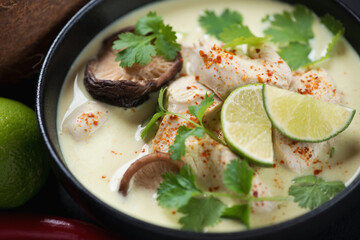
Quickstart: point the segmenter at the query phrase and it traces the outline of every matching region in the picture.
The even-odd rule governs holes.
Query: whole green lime
[[[35,112],[30,108],[19,102],[10,99],[0,98],[0,208],[4,209],[17,207],[25,203],[39,191],[46,181],[49,171],[49,166],[44,147],[36,120]]]

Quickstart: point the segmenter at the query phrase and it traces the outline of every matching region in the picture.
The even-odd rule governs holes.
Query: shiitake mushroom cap
[[[85,70],[84,84],[87,90],[94,99],[113,105],[124,107],[134,107],[141,104],[148,99],[149,93],[156,91],[175,77],[182,67],[183,61],[179,51],[174,61],[166,61],[163,57],[159,56],[153,57],[151,62],[144,66],[140,66],[139,64],[135,64],[131,67],[122,68],[115,60],[117,51],[112,49],[113,41],[117,39],[118,35],[125,32],[133,32],[135,27],[131,26],[123,29],[105,40],[96,58],[89,61]]]
[[[181,161],[176,161],[172,160],[169,153],[157,152],[148,154],[138,159],[133,163],[129,167],[125,172],[121,180],[119,188],[119,192],[124,196],[126,196],[130,187],[130,183],[133,179],[135,186],[151,189],[156,189],[162,180],[162,174],[168,171],[179,172],[184,163]]]

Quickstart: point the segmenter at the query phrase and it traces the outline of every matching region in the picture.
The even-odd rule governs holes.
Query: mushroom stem
[[[127,195],[130,183],[131,180],[138,171],[144,167],[150,164],[157,162],[163,162],[167,164],[171,164],[174,168],[175,166],[176,171],[180,171],[181,167],[183,166],[183,162],[181,161],[176,161],[172,160],[169,153],[165,153],[160,152],[156,153],[152,153],[144,156],[140,158],[130,165],[129,167],[124,174],[122,178],[120,183],[119,192],[120,192],[125,196]]]

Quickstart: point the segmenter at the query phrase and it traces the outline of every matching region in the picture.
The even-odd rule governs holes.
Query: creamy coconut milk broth
[[[181,215],[158,206],[154,191],[132,188],[127,197],[123,197],[118,191],[119,181],[124,168],[132,161],[148,152],[148,142],[144,142],[139,136],[141,123],[154,113],[157,95],[153,94],[149,101],[135,108],[125,109],[104,104],[107,120],[92,136],[83,141],[77,141],[61,127],[64,120],[78,106],[88,101],[94,101],[83,86],[84,68],[87,61],[97,54],[103,39],[122,28],[130,25],[134,25],[139,18],[145,15],[150,11],[156,11],[164,20],[165,24],[170,24],[179,34],[179,42],[187,45],[191,44],[204,35],[197,22],[198,17],[207,9],[219,12],[227,8],[238,11],[243,15],[244,23],[258,36],[263,36],[261,19],[267,14],[280,13],[284,10],[291,10],[292,6],[278,2],[268,1],[192,1],[169,1],[149,5],[123,17],[100,33],[82,52],[73,65],[69,72],[61,93],[58,109],[58,129],[60,145],[67,165],[76,178],[91,192],[100,199],[115,208],[130,215],[145,221],[168,227],[179,228],[177,220]],[[261,178],[268,185],[274,196],[286,196],[292,179],[300,175],[313,174],[316,170],[321,177],[327,180],[341,180],[348,185],[358,173],[360,162],[360,119],[358,111],[348,129],[336,137],[336,150],[332,159],[325,156],[323,161],[311,165],[306,172],[299,174],[290,171],[276,161],[274,168],[260,168],[256,170]],[[360,88],[360,63],[358,55],[345,40],[341,40],[329,61],[321,65],[334,80],[337,89],[344,93],[344,103],[355,109],[359,110]],[[290,200],[279,204],[276,209],[267,213],[251,214],[251,227],[259,227],[284,221],[300,215],[307,211]],[[317,22],[314,27],[316,41],[312,43],[316,48],[312,56],[320,56],[326,47],[331,38],[329,32]],[[220,224],[205,230],[208,231],[236,231],[245,229],[242,224],[229,220],[223,220]],[[187,67],[184,63],[183,72],[187,72]]]

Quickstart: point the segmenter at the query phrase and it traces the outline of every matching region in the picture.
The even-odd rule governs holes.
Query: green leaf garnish
[[[337,20],[332,16],[328,14],[325,15],[325,16],[321,18],[321,23],[325,25],[328,29],[328,30],[334,34],[334,35],[331,41],[328,45],[326,50],[326,54],[319,59],[305,66],[306,67],[312,65],[317,64],[331,58],[331,54],[336,45],[343,35],[345,31],[345,30],[341,22]]]
[[[217,16],[215,12],[213,11],[207,10],[205,11],[203,16],[200,16],[199,21],[200,26],[204,29],[207,34],[217,37],[218,39],[220,38],[220,34],[222,33],[224,29],[233,24],[242,24],[242,15],[239,13],[235,11],[230,11],[229,9],[225,9],[221,14],[220,16]]]
[[[217,16],[215,12],[210,10],[205,11],[205,15],[200,17],[199,20],[200,26],[204,28],[206,33],[210,35],[214,36],[225,44],[224,48],[234,48],[239,45],[245,44],[254,45],[258,45],[263,43],[267,41],[267,38],[257,37],[252,33],[248,27],[242,24],[242,15],[235,11],[230,11],[229,9],[225,9],[221,14],[222,15]]]
[[[332,32],[333,35],[335,35],[339,33],[344,34],[345,30],[341,22],[336,19],[331,15],[327,13],[324,17],[321,18],[321,23],[325,25],[328,29],[328,30]]]
[[[219,35],[220,41],[221,39],[224,43],[228,43],[233,41],[234,39],[242,37],[245,38],[255,37],[255,36],[250,30],[247,26],[245,26],[238,24],[232,24],[228,27],[225,27],[221,33]]]
[[[188,107],[189,113],[195,116],[199,121],[202,126],[202,119],[206,111],[214,102],[214,93],[211,93],[209,97],[206,93],[204,98],[199,105],[195,105],[191,106]]]
[[[222,213],[226,207],[221,201],[213,197],[201,197],[197,198],[192,198],[187,205],[185,205],[179,208],[178,211],[186,215],[179,219],[179,223],[182,224],[182,229],[189,230],[197,231],[201,231],[207,226],[212,226],[218,222]]]
[[[167,60],[172,60],[176,58],[177,54],[181,49],[180,45],[176,41],[176,33],[173,31],[171,26],[164,24],[163,19],[154,12],[149,12],[145,17],[140,18],[135,27],[135,33],[127,32],[118,35],[119,40],[115,40],[113,44],[113,49],[121,51],[116,54],[116,61],[120,61],[120,67],[130,67],[137,63],[143,66],[147,64],[151,61],[153,56],[162,56]]]
[[[249,194],[250,190],[251,190],[253,174],[254,172],[252,168],[248,165],[247,161],[239,160],[241,159],[235,159],[237,160],[233,160],[229,163],[224,171],[224,174],[223,181],[226,187],[232,191],[241,194],[245,194],[245,195]]]
[[[169,208],[176,207],[180,207],[186,205],[192,197],[202,193],[202,192],[197,186],[194,175],[191,168],[187,165],[184,166],[177,175],[171,172],[166,172],[163,176],[164,181],[160,183],[157,193],[157,200],[159,205],[165,207]]]
[[[161,90],[160,88],[158,99],[158,106],[159,111],[155,113],[142,131],[141,134],[141,138],[144,139],[155,125],[159,118],[160,118],[166,114],[166,111],[163,105],[164,98],[164,94],[165,94],[167,88],[162,88]]]
[[[186,155],[185,154],[186,147],[185,143],[186,139],[190,136],[203,137],[204,133],[204,128],[200,127],[192,128],[192,129],[185,126],[180,126],[178,130],[173,144],[169,147],[169,151],[167,151],[171,154],[171,158],[174,160],[180,160],[182,156]]]
[[[328,182],[316,176],[311,175],[309,176],[304,176],[293,179],[293,185],[289,189],[289,195],[293,196],[296,203],[297,201],[300,207],[314,209],[329,200],[345,188],[344,182],[338,181],[334,181]]]
[[[314,36],[312,29],[312,25],[315,18],[313,13],[306,7],[301,5],[297,5],[293,12],[284,11],[282,14],[274,14],[272,17],[268,16],[262,21],[268,21],[271,25],[263,32],[266,34],[271,36],[271,40],[276,43],[285,44],[293,42],[307,43],[309,39],[313,38]]]
[[[133,64],[138,63],[141,65],[145,65],[151,61],[152,56],[156,56],[156,51],[154,45],[150,44],[154,37],[148,36],[139,36],[129,32],[118,34],[119,40],[114,41],[113,49],[118,50],[123,50],[116,54],[116,58],[115,61],[121,61],[120,66],[123,67],[131,67]]]
[[[247,26],[245,26],[237,24],[233,24],[228,27],[224,28],[223,32],[220,35],[220,40],[226,44],[222,47],[225,48],[231,48],[235,49],[238,46],[243,44],[254,45],[258,45],[262,44],[268,40],[268,37],[256,37],[250,30]]]
[[[236,205],[226,208],[223,212],[221,216],[221,217],[226,218],[235,219],[239,221],[249,228],[250,226],[250,219],[251,209],[249,204],[238,204],[240,205]]]
[[[309,44],[305,44],[294,42],[295,43],[290,43],[289,45],[284,47],[280,47],[278,53],[282,59],[284,59],[292,70],[294,70],[311,63],[311,61],[308,57],[311,51],[311,48]]]

